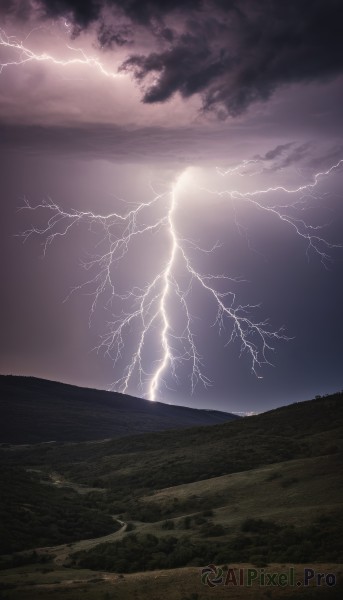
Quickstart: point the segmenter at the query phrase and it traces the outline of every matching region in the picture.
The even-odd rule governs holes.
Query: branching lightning
[[[97,57],[88,57],[85,52],[80,48],[75,48],[66,43],[65,47],[74,55],[70,58],[64,59],[59,59],[51,54],[45,52],[41,53],[34,52],[27,44],[32,31],[25,37],[23,41],[18,40],[16,37],[7,35],[4,30],[0,29],[0,47],[14,54],[13,58],[9,59],[4,62],[0,61],[0,74],[6,69],[12,67],[17,67],[32,62],[44,63],[45,62],[63,67],[78,66],[84,65],[95,69],[102,75],[109,78],[116,78],[124,76],[120,73],[107,70]]]
[[[220,196],[227,196],[233,201],[237,200],[246,202],[261,210],[271,213],[276,217],[291,226],[295,230],[296,234],[305,240],[307,244],[306,252],[307,254],[311,251],[318,256],[326,268],[331,259],[329,251],[340,246],[335,244],[330,243],[322,237],[318,235],[318,231],[323,228],[323,225],[312,225],[308,223],[303,219],[293,215],[289,212],[291,208],[304,206],[308,197],[317,186],[319,181],[323,178],[328,176],[334,171],[340,168],[343,163],[343,158],[336,163],[326,170],[314,174],[312,182],[291,188],[283,186],[268,187],[264,189],[259,189],[249,192],[244,193],[237,190],[226,190],[219,192],[210,192]],[[261,196],[269,195],[278,192],[282,192],[283,194],[296,196],[295,202],[282,205],[263,204],[260,199]],[[242,176],[242,169],[251,163],[259,162],[254,160],[249,161],[245,161],[236,167],[225,171],[217,169],[218,173],[223,176],[237,172]]]
[[[140,203],[122,214],[116,212],[106,215],[76,210],[66,211],[50,200],[33,207],[27,200],[24,208],[33,211],[45,210],[52,214],[43,228],[32,227],[23,233],[24,241],[34,235],[43,238],[44,255],[51,242],[68,235],[80,222],[101,230],[105,250],[82,265],[91,274],[87,281],[73,288],[72,292],[83,289],[93,296],[90,311],[90,323],[99,305],[114,310],[119,306],[125,307],[107,323],[107,331],[101,336],[97,350],[105,352],[117,366],[124,353],[130,355],[120,376],[113,384],[113,388],[123,392],[132,390],[137,377],[142,394],[153,400],[159,398],[170,374],[177,379],[180,364],[188,363],[192,392],[199,381],[206,386],[211,384],[203,369],[202,358],[197,347],[191,303],[192,287],[206,294],[216,309],[215,323],[226,336],[226,343],[238,342],[241,353],[249,358],[252,371],[259,378],[262,365],[271,364],[269,357],[277,341],[288,339],[282,329],[273,330],[267,320],[258,321],[251,316],[257,305],[240,305],[230,284],[238,280],[224,275],[203,274],[195,268],[192,253],[203,250],[192,241],[181,236],[177,229],[178,203],[186,170],[171,189],[159,194],[155,193],[150,201]],[[302,210],[307,197],[312,194],[319,181],[341,167],[342,159],[325,171],[317,173],[309,183],[293,188],[278,186],[244,192],[234,190],[206,191],[240,203],[244,202],[259,210],[266,211],[292,229],[305,242],[307,254],[311,251],[325,264],[330,260],[330,249],[337,247],[319,236],[319,227],[306,223],[305,219],[294,214],[295,209]],[[118,290],[118,284],[115,280],[115,268],[124,258],[138,237],[149,241],[151,234],[158,233],[165,236],[168,256],[162,258],[161,266],[145,286],[135,287],[124,293]],[[293,197],[294,201],[280,205],[263,203],[262,198],[272,198],[275,193]],[[254,161],[245,161],[239,165],[226,171],[218,171],[219,175],[243,174],[247,165]],[[128,342],[133,328],[137,336],[134,352],[130,350]],[[215,247],[204,252],[215,252]],[[155,351],[150,350],[153,342]]]
[[[122,392],[135,392],[137,380],[142,394],[154,401],[160,397],[170,378],[178,379],[180,366],[188,366],[191,391],[200,382],[205,386],[210,385],[197,344],[192,307],[192,291],[196,289],[206,295],[216,311],[215,323],[219,332],[224,334],[226,344],[237,343],[241,354],[247,357],[252,372],[260,379],[262,365],[271,364],[270,356],[278,340],[288,340],[282,328],[273,330],[268,320],[259,320],[253,316],[259,305],[239,303],[234,285],[241,280],[222,274],[201,273],[194,265],[194,252],[215,252],[216,246],[205,250],[179,233],[177,225],[178,204],[185,174],[182,174],[170,189],[162,193],[154,193],[150,201],[139,203],[125,212],[114,212],[105,215],[90,211],[65,210],[50,199],[34,206],[26,199],[24,208],[30,211],[46,212],[50,215],[44,226],[30,228],[23,232],[24,241],[35,236],[42,239],[44,256],[50,245],[59,239],[63,241],[80,223],[100,233],[99,252],[82,264],[88,276],[85,281],[73,288],[68,296],[77,291],[84,290],[92,297],[89,320],[91,326],[96,312],[102,309],[110,311],[111,317],[96,349],[109,356],[117,370],[124,360],[125,365],[111,387]],[[207,189],[202,191],[230,201],[233,205],[235,222],[240,232],[244,230],[237,220],[237,208],[244,203],[259,211],[267,213],[287,226],[304,242],[307,255],[314,254],[326,267],[331,259],[331,249],[338,247],[320,235],[322,225],[314,225],[305,220],[303,211],[319,182],[342,166],[343,159],[327,169],[314,174],[311,181],[293,188],[280,185],[246,191],[229,188],[222,191]],[[47,52],[37,53],[31,47],[30,38],[32,30],[22,41],[0,29],[0,48],[5,58],[0,59],[0,74],[6,70],[30,63],[46,63],[60,67],[86,66],[94,69],[107,78],[124,77],[121,73],[107,69],[98,58],[89,56],[80,48],[75,48],[67,44],[68,58],[60,58]],[[164,235],[166,250],[156,271],[146,283],[122,292],[116,277],[116,270],[138,239],[149,241],[154,234]],[[218,177],[228,178],[232,176],[251,177],[263,173],[262,159],[251,158],[227,169],[217,169]],[[283,204],[272,203],[276,194],[287,199]],[[136,334],[133,344],[132,331]]]

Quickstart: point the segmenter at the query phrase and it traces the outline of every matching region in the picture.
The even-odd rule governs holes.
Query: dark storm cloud
[[[181,7],[184,11],[198,9],[203,5],[202,0],[162,0],[149,0],[145,1],[139,0],[40,0],[40,2],[45,8],[47,12],[50,16],[63,16],[68,15],[72,17],[76,25],[87,25],[99,19],[102,11],[106,7],[113,7],[120,10],[134,22],[149,25],[156,19],[163,19],[164,16],[173,12]]]
[[[275,90],[285,85],[300,82],[325,81],[342,73],[343,39],[341,29],[343,6],[341,0],[262,0],[258,2],[251,0],[167,0],[163,2],[156,0],[38,0],[42,15],[49,17],[65,17],[73,24],[75,33],[95,23],[98,29],[99,40],[102,45],[124,44],[129,41],[137,25],[143,26],[149,34],[151,45],[143,51],[139,48],[126,58],[121,68],[132,73],[143,89],[143,102],[151,104],[166,101],[176,93],[186,98],[195,94],[201,94],[204,110],[213,110],[220,116],[241,114],[255,101],[268,100]],[[31,5],[29,1],[4,0],[7,10]],[[114,12],[113,22],[104,19],[104,9]],[[126,20],[124,29],[120,16]]]
[[[148,164],[167,164],[177,168],[190,165],[213,164],[224,161],[238,162],[237,153],[237,145],[242,136],[250,138],[246,142],[256,148],[255,132],[252,126],[248,135],[239,127],[230,129],[230,138],[233,146],[228,147],[227,130],[220,128],[196,128],[181,126],[164,127],[154,126],[129,127],[110,124],[91,123],[70,125],[52,125],[10,124],[0,121],[0,152],[9,155],[43,156],[72,157],[78,156],[83,159],[103,159],[121,163]]]
[[[218,153],[227,145],[226,137],[219,132],[193,129],[185,127],[165,127],[149,126],[137,128],[131,128],[105,124],[92,124],[72,126],[9,125],[4,123],[0,123],[0,151],[11,152],[15,153],[20,152],[28,155],[75,156],[97,159],[109,159],[113,161],[128,162],[171,161],[175,163],[185,163],[189,164],[208,160],[210,155],[217,149]]]
[[[132,37],[132,32],[129,26],[123,26],[115,30],[104,22],[100,24],[98,31],[98,39],[101,47],[111,48],[115,45],[119,46],[123,46],[128,43]]]
[[[309,141],[293,149],[286,156],[282,158],[278,165],[279,168],[285,168],[293,164],[299,164],[308,154],[312,144]]]
[[[8,15],[13,16],[22,21],[26,21],[34,11],[34,8],[30,0],[1,0],[0,11],[0,15]]]
[[[290,142],[285,144],[281,144],[270,150],[263,155],[257,155],[253,158],[263,163],[267,163],[263,170],[266,171],[270,170],[275,171],[286,168],[294,164],[300,164],[310,155],[313,144],[309,142],[298,145],[294,142]]]
[[[322,142],[318,148],[313,142],[298,143],[294,141],[272,147],[263,154],[256,154],[254,150],[260,142],[257,132],[250,128],[249,134],[240,127],[230,129],[231,152],[227,144],[227,130],[222,128],[161,127],[157,126],[133,127],[124,127],[106,124],[89,124],[69,126],[49,126],[0,123],[0,153],[10,155],[76,157],[87,159],[103,159],[123,163],[145,164],[150,162],[169,165],[173,168],[179,169],[191,165],[212,164],[222,163],[225,156],[225,164],[236,164],[245,158],[260,162],[261,172],[275,172],[293,165],[319,170],[327,168],[342,158],[343,148],[341,144],[334,144],[328,141]],[[244,156],[237,155],[237,141],[247,138],[247,144]]]
[[[290,143],[279,145],[277,146],[273,149],[269,151],[262,157],[260,157],[262,161],[263,160],[272,160],[280,156],[294,144],[294,142],[290,142]]]
[[[34,3],[30,0],[3,0],[3,4],[0,8],[1,12],[9,11],[16,13],[24,7],[26,11],[35,9],[40,6],[44,15],[48,17],[58,18],[62,17],[70,19],[78,29],[86,28],[93,23],[101,21],[104,8],[113,8],[125,15],[133,22],[149,26],[158,20],[162,21],[165,16],[180,9],[184,12],[202,8],[203,0],[161,0],[56,0],[38,0]]]
[[[48,17],[72,17],[74,23],[76,27],[82,29],[86,27],[91,23],[100,19],[103,2],[100,0],[48,0],[49,1],[44,0],[40,2],[44,7]]]
[[[143,81],[149,73],[159,73],[158,83],[152,85],[144,92],[143,101],[149,103],[162,102],[169,99],[174,93],[179,92],[185,98],[205,91],[210,81],[220,77],[224,74],[225,66],[221,60],[212,61],[212,52],[206,36],[200,36],[189,32],[180,36],[176,44],[169,49],[161,53],[151,53],[148,57],[136,55],[126,60],[120,70],[128,70],[132,68],[136,78],[139,82]]]

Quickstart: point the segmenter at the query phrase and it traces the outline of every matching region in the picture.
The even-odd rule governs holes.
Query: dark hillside
[[[79,387],[30,377],[8,376],[0,376],[0,443],[29,444],[53,441],[73,442],[104,439],[156,431],[222,423],[226,421],[239,419],[238,416],[218,411],[201,410],[149,401],[118,393]]]
[[[226,474],[258,468],[263,465],[303,458],[339,453],[343,448],[343,393],[333,395],[284,407],[251,417],[208,427],[194,427],[190,429],[158,432],[93,443],[69,444],[47,444],[35,447],[6,451],[0,454],[0,459],[11,464],[22,461],[30,465],[51,465],[67,474],[71,478],[86,484],[121,490],[139,488],[156,489],[215,477]]]

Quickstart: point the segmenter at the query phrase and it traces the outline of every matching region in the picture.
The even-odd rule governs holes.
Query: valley
[[[342,393],[288,406],[259,415],[222,424],[78,443],[3,444],[0,449],[1,491],[1,518],[0,597],[8,600],[45,598],[52,593],[55,598],[77,599],[84,593],[91,599],[128,598],[197,600],[218,597],[245,598],[338,598],[341,584],[343,555],[342,507],[343,503],[343,426]],[[300,581],[305,567],[313,567],[321,573],[335,573],[336,586],[281,586],[226,587],[223,583],[211,587],[201,580],[201,569],[214,564],[225,573],[232,567],[278,572],[293,566]]]

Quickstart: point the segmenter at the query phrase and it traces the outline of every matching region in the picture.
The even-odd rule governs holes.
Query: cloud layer
[[[26,18],[30,11],[42,18],[66,18],[75,34],[95,25],[100,45],[127,45],[127,56],[120,68],[132,74],[142,88],[142,101],[147,104],[165,102],[178,93],[184,98],[200,94],[204,110],[214,111],[221,117],[240,114],[257,101],[265,101],[280,87],[297,82],[325,81],[342,73],[343,38],[341,34],[343,6],[340,0],[290,0],[286,2],[279,0],[169,0],[162,3],[157,0],[42,0],[4,0],[3,8],[9,13]]]

